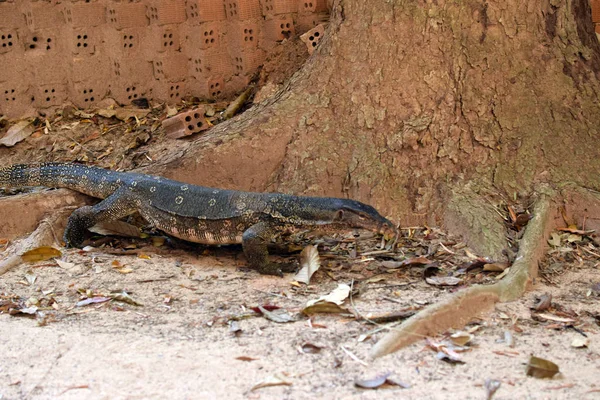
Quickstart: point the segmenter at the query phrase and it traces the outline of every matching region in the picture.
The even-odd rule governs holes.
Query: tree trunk
[[[556,184],[568,182],[600,190],[600,148],[594,144],[598,138],[600,49],[592,24],[588,0],[389,1],[340,0],[335,3],[328,31],[316,52],[280,93],[192,143],[155,172],[198,183],[252,190],[275,190],[299,194],[345,196],[371,203],[402,225],[444,222],[461,231],[473,225],[483,226],[497,222],[479,221],[470,210],[485,208],[485,203],[467,205],[465,193],[479,192],[484,188],[513,196],[529,196],[537,182]],[[488,251],[497,254],[497,247]]]

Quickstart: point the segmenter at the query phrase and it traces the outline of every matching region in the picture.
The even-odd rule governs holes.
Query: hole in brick
[[[312,47],[316,47],[317,43],[316,42],[312,42]]]
[[[202,122],[197,122],[197,124],[196,124],[198,128],[201,128],[202,126]]]
[[[172,38],[173,36],[172,32],[170,35],[169,33],[169,38]],[[211,30],[211,32],[212,32],[212,31]]]
[[[35,42],[37,42],[38,38],[34,36],[32,40]]]
[[[130,90],[130,88],[126,88],[126,92],[129,92]],[[84,92],[85,94],[85,91]]]
[[[313,35],[312,37],[311,35],[309,38],[310,41],[313,41],[314,39]]]
[[[131,42],[129,45],[130,49],[133,45]]]
[[[170,40],[169,45],[172,46],[174,42],[172,40],[171,42]]]
[[[286,26],[284,24],[280,24],[280,28],[284,29],[283,28]]]
[[[194,113],[194,118],[198,119],[200,116],[200,114],[198,113]]]
[[[81,35],[77,35],[77,39],[81,39]]]
[[[47,39],[47,43],[50,43],[52,40],[53,39],[49,38]]]
[[[93,91],[93,89],[91,89],[90,88],[89,93],[92,93]]]
[[[192,116],[186,116],[185,119],[186,122],[190,122],[192,118],[190,117]]]
[[[85,88],[83,91],[84,94],[87,94],[87,90]]]
[[[47,97],[46,100],[48,103],[50,101],[50,97]]]
[[[134,99],[138,97],[138,96],[139,95],[135,94],[133,95]]]
[[[319,32],[315,32],[314,35],[315,37],[319,37],[320,33]]]
[[[164,44],[164,47],[167,47],[168,43],[166,42],[164,42],[163,46]]]
[[[285,28],[290,28],[290,24],[288,23],[287,22],[285,26],[287,27]]]
[[[192,131],[194,127],[192,126],[194,125],[189,125],[187,126],[188,130]]]
[[[91,97],[90,100],[93,101],[94,101],[94,97]]]
[[[50,50],[52,48],[48,45],[46,48],[46,50]]]
[[[176,85],[176,89],[179,89],[179,85]]]
[[[33,44],[32,44],[28,47],[31,49],[35,49],[36,46]]]

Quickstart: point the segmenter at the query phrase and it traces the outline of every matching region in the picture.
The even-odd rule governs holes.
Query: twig
[[[340,345],[340,347],[350,358],[364,366],[368,366],[369,364],[359,359],[358,357],[348,350],[342,345]]]

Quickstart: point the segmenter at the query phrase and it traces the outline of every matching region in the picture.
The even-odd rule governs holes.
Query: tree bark
[[[469,181],[474,188],[490,187],[511,197],[529,195],[539,181],[556,185],[567,182],[600,190],[600,147],[593,145],[598,139],[600,46],[593,30],[588,0],[386,1],[337,0],[326,36],[315,53],[279,94],[213,130],[170,157],[174,160],[151,170],[195,183],[251,190],[274,190],[307,195],[349,196],[372,204],[403,225],[465,221],[464,217],[451,217],[462,206],[451,200]]]

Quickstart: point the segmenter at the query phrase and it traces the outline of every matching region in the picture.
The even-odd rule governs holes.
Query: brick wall
[[[0,116],[17,117],[51,110],[68,100],[85,109],[108,96],[123,104],[142,97],[174,104],[189,95],[210,99],[231,95],[244,89],[251,77],[277,42],[310,29],[326,18],[328,0],[71,0],[8,0],[0,3]]]

